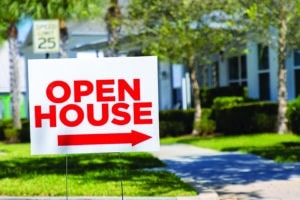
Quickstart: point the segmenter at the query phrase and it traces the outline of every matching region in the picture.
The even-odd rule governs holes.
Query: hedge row
[[[216,97],[233,96],[240,96],[244,98],[248,97],[247,96],[247,92],[245,87],[239,86],[225,86],[227,87],[208,88],[201,88],[200,96],[201,102],[201,106],[204,108],[210,108],[213,104],[214,100]]]
[[[195,127],[201,129],[201,134],[204,134],[214,132],[219,132],[225,134],[241,134],[265,132],[272,132],[276,131],[276,123],[278,104],[273,102],[246,102],[240,97],[220,97],[215,99],[215,102],[211,109],[207,108],[202,109],[202,119],[200,124],[195,123]],[[194,109],[188,110],[170,110],[160,111],[159,118],[160,137],[173,136],[177,136],[191,133],[193,129]],[[20,142],[29,142],[30,138],[29,131],[29,120],[23,119],[22,122],[23,127],[22,130],[17,131],[12,128],[12,120],[0,120],[0,140],[9,140],[9,136],[13,138],[16,136]],[[287,113],[288,121],[288,126],[291,131],[297,134],[300,134],[300,128],[299,124],[300,118],[300,96],[298,98],[290,102],[289,101]]]
[[[287,111],[288,125],[289,128],[293,133],[300,134],[300,128],[299,124],[300,120],[300,96],[297,97],[297,98],[289,102]]]
[[[172,136],[176,136],[191,133],[193,128],[194,110],[190,109],[191,110],[168,110],[160,111],[159,114],[160,137]]]
[[[278,108],[277,103],[269,102],[245,102],[240,99],[240,97],[224,97],[223,100],[216,100],[216,105],[213,106],[213,109],[203,109],[201,123],[199,124],[195,124],[197,129],[201,130],[200,134],[204,135],[208,133],[215,132],[226,134],[243,134],[263,132],[274,132],[276,127],[277,110]],[[171,136],[175,136],[192,133],[194,110],[185,110],[187,111],[176,110],[160,111],[160,137]],[[227,103],[222,106],[220,102]]]
[[[230,107],[227,107],[213,110],[213,116],[212,116],[216,123],[216,132],[221,132],[225,134],[242,134],[264,132],[274,132],[276,127],[275,128],[276,123],[277,113],[278,106],[277,103],[265,102],[254,102],[252,103],[244,103]]]

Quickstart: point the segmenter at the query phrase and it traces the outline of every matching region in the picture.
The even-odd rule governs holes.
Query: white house
[[[219,60],[219,86],[239,85],[248,87],[248,95],[252,98],[270,101],[277,101],[277,86],[278,80],[277,76],[278,70],[278,55],[275,49],[252,42],[248,42],[247,47],[248,53],[234,57],[226,59],[223,61]],[[300,93],[300,54],[296,51],[289,51],[286,61],[287,77],[287,82],[288,100],[291,100],[297,97]]]
[[[224,58],[219,55],[212,57],[212,64],[199,68],[199,82],[201,86],[212,87],[218,87],[234,85],[247,86],[248,90],[248,97],[271,101],[277,101],[277,81],[278,57],[277,53],[274,49],[262,46],[253,42],[248,42],[247,47],[248,53],[228,58]],[[159,105],[161,110],[165,109],[184,108],[189,107],[191,103],[191,98],[189,80],[186,70],[181,64],[159,63],[158,78],[159,76]],[[105,29],[105,25],[95,21],[96,22],[82,23],[67,22],[69,34],[68,45],[68,57],[72,58],[89,56],[94,57],[103,57],[104,53],[104,49],[97,47],[107,41],[107,33]],[[0,51],[0,119],[10,117],[9,77],[8,54],[8,47],[6,42]],[[294,99],[300,92],[300,54],[295,51],[290,51],[286,60],[287,74],[287,78],[288,100]],[[30,31],[21,49],[20,64],[21,89],[23,97],[23,117],[28,116],[27,110],[26,68],[27,59],[45,58],[45,54],[34,54],[32,47],[32,34]],[[57,58],[57,54],[50,54],[50,58]],[[82,51],[77,50],[82,47],[89,47]],[[126,56],[126,52],[121,52],[121,56]]]
[[[2,45],[0,49],[0,119],[10,116],[11,116],[11,112],[10,101],[11,101],[10,94],[10,80],[9,59],[9,46],[7,41],[2,44]],[[26,112],[27,108],[26,103],[26,66],[25,59],[21,54],[18,58],[18,64],[20,75],[20,88],[21,94],[20,101],[22,109],[21,116],[22,117],[26,117]]]

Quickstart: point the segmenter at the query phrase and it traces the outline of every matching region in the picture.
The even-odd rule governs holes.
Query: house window
[[[233,57],[228,60],[229,74],[229,84],[232,85],[247,86],[247,71],[246,60],[246,56],[244,55],[241,56]]]
[[[269,49],[268,46],[264,46],[261,44],[259,44],[258,47],[258,54],[259,66],[259,70],[265,70],[269,69],[269,52],[268,54]]]
[[[293,58],[294,64],[294,75],[295,97],[299,96],[300,94],[300,51],[298,50],[294,50],[294,55],[293,53],[294,59]]]
[[[209,66],[205,65],[201,67],[201,81],[202,79],[201,83],[202,87],[208,87],[209,85],[209,72],[208,67]]]
[[[300,66],[300,52],[298,51],[294,51],[294,66]]]
[[[259,98],[262,100],[269,100],[270,98],[270,84],[269,65],[269,50],[268,46],[264,46],[260,44],[258,46],[258,63],[259,75],[258,73],[259,79]]]
[[[270,98],[269,85],[270,87],[269,80],[270,82],[269,77],[269,73],[260,73],[259,76],[259,80],[260,86],[259,95],[261,100],[269,100]]]
[[[295,97],[299,96],[300,94],[300,69],[295,69]]]
[[[212,82],[212,86],[214,87],[216,87],[220,84],[218,82],[219,72],[219,64],[218,62],[214,62],[212,65],[212,80],[213,78]]]

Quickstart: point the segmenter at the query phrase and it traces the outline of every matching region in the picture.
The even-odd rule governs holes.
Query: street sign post
[[[59,21],[57,20],[38,20],[33,22],[33,49],[34,53],[55,53],[59,52],[59,43],[60,39],[59,34]]]
[[[29,60],[28,71],[30,114],[31,154],[57,154],[111,152],[148,151],[155,151],[159,150],[158,92],[157,57],[150,56],[148,57],[129,57],[82,59],[55,59]]]

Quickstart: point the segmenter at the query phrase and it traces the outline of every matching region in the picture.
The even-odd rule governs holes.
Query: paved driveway
[[[199,148],[188,145],[179,144],[173,145],[162,145],[160,151],[153,154],[168,164],[168,170],[172,171],[194,187],[200,194],[209,191],[217,193],[220,199],[242,199],[246,200],[263,199],[273,200],[277,199],[296,200],[300,200],[300,163],[279,164],[269,160],[263,159],[257,156],[250,154],[245,154],[237,152],[219,152],[207,149]]]

